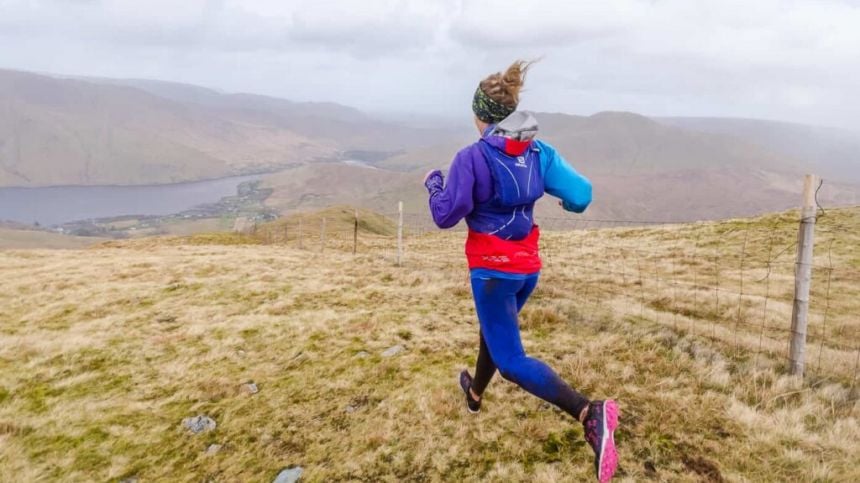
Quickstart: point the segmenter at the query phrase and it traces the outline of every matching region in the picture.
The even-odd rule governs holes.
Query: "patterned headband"
[[[491,124],[496,124],[507,117],[516,110],[516,106],[510,107],[496,101],[489,97],[479,86],[474,94],[472,108],[475,115],[482,121]]]

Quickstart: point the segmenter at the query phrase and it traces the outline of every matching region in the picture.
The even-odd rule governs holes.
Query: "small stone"
[[[248,393],[252,395],[258,393],[259,389],[257,385],[252,381],[247,383],[243,384],[243,389]]]
[[[275,479],[272,483],[294,483],[298,481],[301,476],[303,472],[303,468],[299,467],[294,467],[282,470]]]
[[[405,350],[403,346],[399,345],[395,345],[387,349],[383,352],[381,353],[382,357],[391,357],[396,355],[404,351]]]
[[[356,354],[356,357],[361,358],[365,358],[370,356],[371,355],[367,352],[365,351],[361,351]]]
[[[205,431],[210,431],[215,429],[217,425],[215,421],[207,416],[203,415],[199,415],[197,416],[183,419],[183,426],[193,434],[198,434]]]
[[[138,483],[139,480],[137,476],[132,476],[121,479],[119,483]]]
[[[247,353],[246,352],[246,351],[240,349],[240,350],[237,351],[237,354],[241,357],[245,357]]]
[[[223,445],[217,444],[211,444],[206,450],[206,454],[208,455],[212,455],[217,453],[221,450],[222,446]]]
[[[347,405],[345,409],[346,414],[347,413],[351,413],[355,412],[358,408],[352,405]]]

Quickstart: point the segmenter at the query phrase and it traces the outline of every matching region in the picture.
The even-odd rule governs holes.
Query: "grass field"
[[[28,230],[0,228],[0,250],[9,249],[39,248],[48,249],[69,249],[84,248],[105,240],[103,238],[71,236],[62,234],[36,230]]]
[[[476,324],[462,252],[462,233],[436,233],[408,239],[403,267],[393,265],[393,238],[363,234],[357,256],[351,255],[351,239],[330,238],[323,254],[308,242],[303,251],[236,234],[111,242],[86,250],[0,250],[0,481],[116,481],[134,476],[140,481],[271,481],[285,466],[302,465],[305,481],[590,481],[593,456],[571,418],[497,377],[488,390],[481,415],[467,414],[455,378],[460,369],[474,364],[477,342]],[[802,385],[784,372],[792,283],[790,246],[797,226],[791,214],[705,224],[545,233],[543,280],[521,316],[526,350],[550,363],[564,378],[591,397],[615,397],[621,405],[619,481],[860,481],[860,426],[855,379],[860,305],[860,209],[834,210],[820,221],[812,310],[809,376]],[[218,423],[214,430],[195,435],[182,428],[183,418],[206,414]],[[404,350],[387,358],[382,353],[398,344]],[[243,385],[254,381],[260,392],[250,394]]]

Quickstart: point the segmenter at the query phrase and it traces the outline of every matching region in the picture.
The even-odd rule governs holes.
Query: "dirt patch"
[[[700,476],[702,480],[711,483],[722,483],[724,480],[718,467],[715,463],[701,456],[691,456],[684,454],[682,457],[682,461],[686,468]]]

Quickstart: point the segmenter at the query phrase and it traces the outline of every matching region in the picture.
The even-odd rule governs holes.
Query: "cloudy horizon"
[[[131,2],[87,0],[0,0],[0,68],[79,76],[156,79],[200,85],[231,92],[252,92],[295,100],[336,102],[374,113],[416,113],[447,116],[468,116],[471,94],[479,79],[519,58],[541,58],[528,79],[521,107],[533,110],[587,115],[605,110],[630,111],[653,116],[702,116],[758,118],[858,129],[860,106],[854,93],[860,69],[860,0],[789,1],[761,0],[752,5],[735,0],[714,2],[617,0],[590,3],[557,1],[536,2],[445,0],[434,2],[382,1],[360,5],[343,0],[304,2],[209,0]]]

